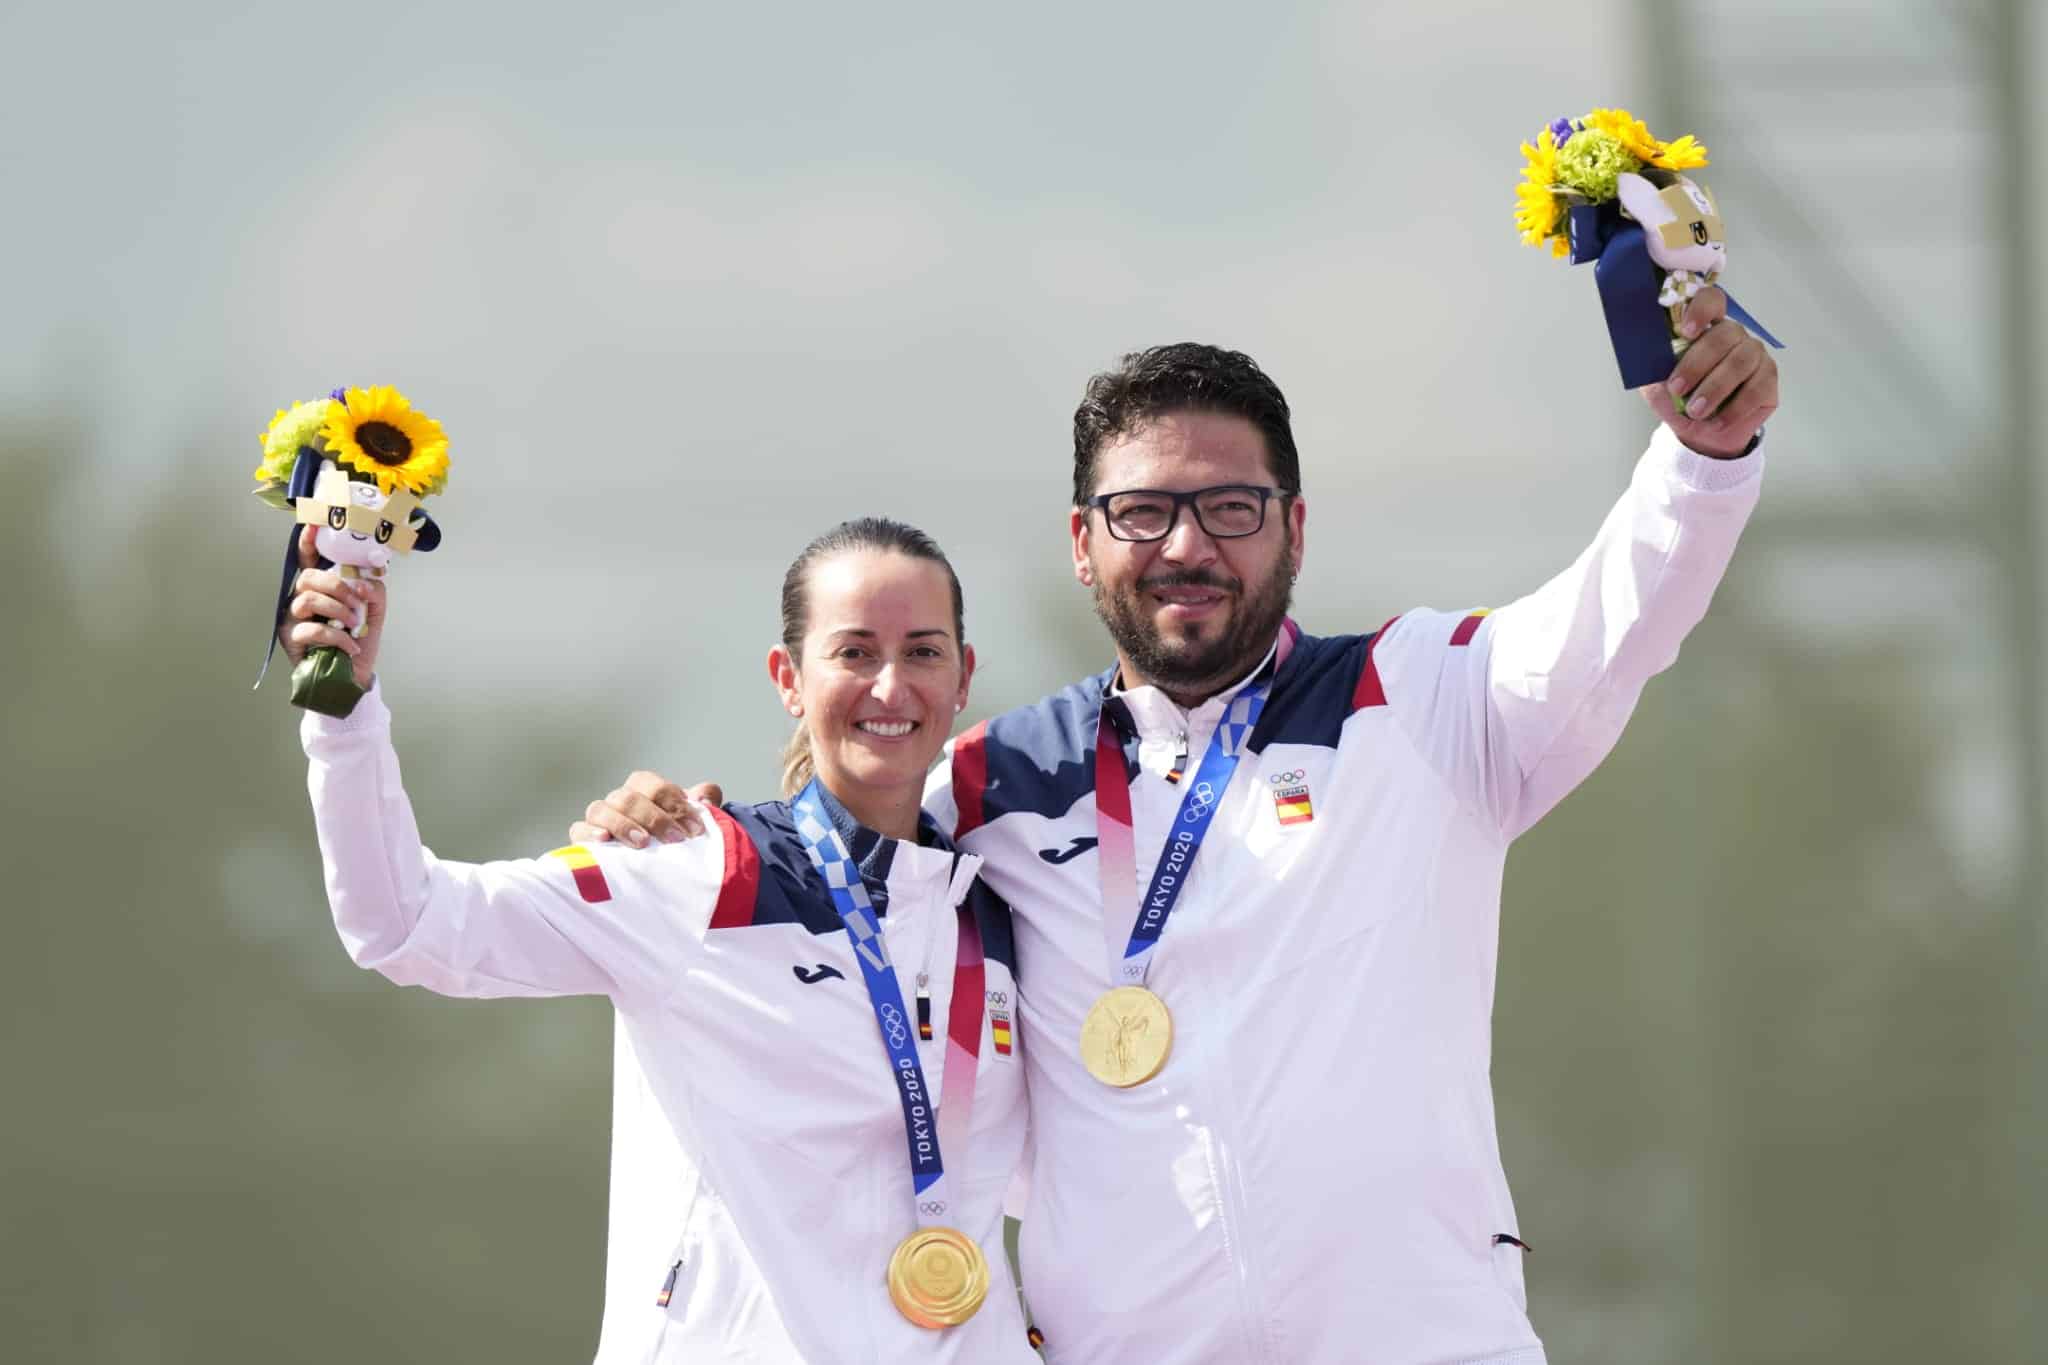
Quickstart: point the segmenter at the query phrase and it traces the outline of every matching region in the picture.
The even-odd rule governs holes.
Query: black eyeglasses
[[[1261,531],[1269,498],[1286,495],[1274,487],[1230,483],[1186,492],[1144,489],[1127,490],[1090,497],[1086,506],[1103,510],[1105,524],[1114,538],[1131,542],[1148,542],[1165,538],[1176,524],[1182,506],[1192,506],[1198,526],[1212,538],[1240,538]]]

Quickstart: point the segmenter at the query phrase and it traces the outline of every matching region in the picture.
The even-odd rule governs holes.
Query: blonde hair
[[[785,799],[791,798],[803,790],[815,775],[815,766],[811,749],[810,733],[805,722],[799,721],[797,727],[784,747],[781,757],[780,795]]]
[[[808,575],[818,561],[842,553],[863,550],[888,551],[936,563],[945,570],[949,583],[956,643],[964,645],[964,600],[958,577],[937,542],[919,529],[886,518],[866,517],[844,521],[811,541],[787,569],[782,587],[781,606],[782,643],[794,663],[801,664],[802,640],[808,625]],[[782,751],[781,794],[785,799],[799,793],[816,774],[808,725],[802,719]]]

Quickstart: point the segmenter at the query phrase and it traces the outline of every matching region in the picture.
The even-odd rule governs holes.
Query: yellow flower
[[[1525,182],[1516,186],[1517,205],[1514,217],[1520,238],[1525,244],[1539,245],[1555,231],[1557,216],[1556,198],[1547,188]]]
[[[321,433],[333,400],[324,398],[319,400],[297,403],[288,409],[278,411],[265,433],[259,439],[265,456],[253,476],[260,482],[288,483],[300,446],[310,446],[322,450]]]
[[[1708,164],[1707,149],[1692,135],[1688,134],[1668,143],[1660,143],[1657,155],[1650,159],[1650,164],[1668,170],[1679,171],[1697,168]]]
[[[1547,128],[1540,132],[1535,144],[1524,142],[1520,147],[1525,159],[1522,182],[1517,185],[1516,225],[1522,242],[1539,246],[1546,238],[1552,238],[1553,255],[1563,256],[1567,249],[1562,235],[1556,235],[1559,213],[1554,187],[1556,177],[1557,151],[1552,132]]]
[[[1652,136],[1644,123],[1634,118],[1628,111],[1620,109],[1594,109],[1584,120],[1586,126],[1606,133],[1616,139],[1628,151],[1642,161],[1651,162],[1663,146]]]
[[[1623,109],[1596,109],[1586,117],[1586,125],[1604,132],[1615,138],[1630,152],[1648,165],[1674,171],[1698,168],[1708,164],[1707,149],[1690,133],[1670,142],[1663,142],[1652,136],[1644,123]]]
[[[341,464],[375,477],[381,490],[387,495],[400,486],[421,497],[439,493],[445,484],[448,463],[446,435],[439,423],[417,410],[394,387],[382,386],[367,389],[349,388],[332,407],[322,432],[327,446]]]

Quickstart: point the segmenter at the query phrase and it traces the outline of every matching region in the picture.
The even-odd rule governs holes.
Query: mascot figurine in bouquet
[[[395,555],[433,550],[440,542],[440,527],[420,508],[421,499],[439,493],[446,484],[448,441],[439,423],[419,412],[393,387],[336,389],[327,399],[299,403],[278,413],[262,437],[263,460],[255,472],[257,497],[296,516],[286,543],[282,577],[272,623],[270,649],[285,618],[298,565],[300,526],[313,525],[321,567],[339,566],[343,577],[383,578]],[[292,674],[292,703],[331,716],[347,716],[364,693],[354,680],[351,662],[338,648],[310,648]]]
[[[1525,162],[1517,196],[1516,222],[1523,241],[1579,263],[1592,261],[1624,386],[1631,389],[1667,380],[1686,343],[1677,330],[1685,305],[1704,286],[1715,283],[1727,259],[1723,222],[1711,193],[1681,172],[1707,165],[1706,150],[1691,134],[1670,142],[1659,141],[1625,109],[1596,109],[1582,119],[1557,118],[1521,149]],[[1730,296],[1727,312],[1770,346],[1782,346]]]

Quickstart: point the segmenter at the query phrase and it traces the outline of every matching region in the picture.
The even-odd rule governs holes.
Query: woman
[[[1024,1141],[1023,1072],[1006,1024],[992,1030],[987,997],[1008,998],[1014,968],[1008,911],[918,808],[924,778],[966,702],[972,669],[957,578],[935,544],[912,527],[870,518],[841,525],[810,544],[783,581],[781,643],[768,653],[769,676],[799,728],[785,757],[784,800],[709,811],[709,837],[645,850],[572,846],[535,859],[474,865],[441,860],[422,847],[401,784],[376,666],[386,603],[384,585],[307,567],[299,576],[284,640],[292,654],[326,644],[347,652],[368,695],[345,720],[307,713],[301,726],[331,908],[351,957],[397,982],[464,997],[600,994],[610,998],[680,1149],[686,1212],[645,1274],[646,1312],[631,1352],[608,1359],[1033,1362],[1015,1295],[988,1275],[1003,1264],[1001,1200]],[[365,623],[354,638],[334,622]]]

